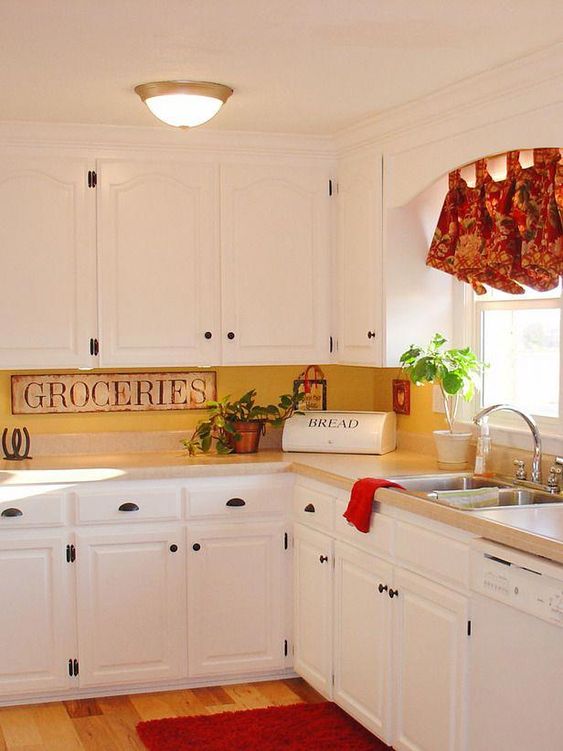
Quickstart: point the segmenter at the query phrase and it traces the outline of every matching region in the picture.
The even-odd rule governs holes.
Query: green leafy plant
[[[228,454],[234,452],[234,443],[242,437],[237,431],[237,423],[244,422],[259,422],[264,430],[267,423],[276,428],[282,426],[285,420],[298,411],[305,394],[294,389],[294,393],[281,395],[278,404],[273,404],[262,406],[256,404],[256,390],[252,389],[235,401],[231,401],[231,397],[227,396],[218,401],[208,401],[205,406],[210,410],[207,419],[199,422],[190,438],[181,441],[191,457],[199,452],[207,453],[214,443],[218,454]]]
[[[467,402],[473,398],[476,389],[480,386],[481,375],[486,364],[478,360],[477,356],[467,347],[460,349],[441,349],[448,342],[442,334],[436,333],[426,348],[413,345],[401,355],[400,360],[403,370],[412,382],[417,385],[431,383],[439,385],[443,398],[446,417],[450,432],[454,432],[453,428],[459,404],[459,398],[463,397]]]

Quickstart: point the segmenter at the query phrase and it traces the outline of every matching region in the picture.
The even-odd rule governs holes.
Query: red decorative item
[[[462,183],[459,170],[455,170],[449,174],[449,187],[427,257],[426,265],[454,275],[454,268],[455,250],[459,234],[458,219],[458,209],[461,199],[460,184]]]
[[[333,703],[324,702],[317,704],[300,704],[243,711],[155,720],[139,723],[137,727],[138,734],[149,751],[321,751],[392,751]]]
[[[401,485],[385,479],[369,478],[363,478],[358,480],[354,483],[348,505],[343,515],[358,531],[365,533],[369,532],[372,507],[375,491],[381,488],[393,488],[404,489]]]
[[[399,414],[410,415],[410,381],[407,380],[393,379],[392,383],[393,391],[393,410]]]

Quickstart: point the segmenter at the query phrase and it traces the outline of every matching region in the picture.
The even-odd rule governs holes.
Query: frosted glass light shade
[[[213,118],[233,92],[231,88],[221,84],[205,82],[168,81],[143,84],[136,87],[135,91],[155,116],[162,121],[175,127],[188,128],[200,125]]]

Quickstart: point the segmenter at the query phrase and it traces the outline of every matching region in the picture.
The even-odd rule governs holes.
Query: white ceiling
[[[563,0],[279,0],[0,0],[0,120],[13,120],[151,126],[156,122],[132,90],[137,83],[174,78],[218,81],[234,87],[235,93],[219,115],[203,128],[229,130],[329,134],[362,119],[562,40],[563,36]]]

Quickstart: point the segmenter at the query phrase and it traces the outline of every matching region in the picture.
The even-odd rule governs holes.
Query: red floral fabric
[[[449,187],[430,247],[426,262],[428,266],[438,269],[450,274],[454,273],[453,266],[458,236],[458,220],[457,213],[460,200],[460,184],[461,180],[459,170],[455,170],[449,174]]]
[[[458,279],[470,283],[477,294],[483,294],[487,291],[479,281],[479,277],[485,272],[484,255],[485,243],[490,234],[492,223],[484,208],[483,191],[485,181],[490,178],[486,170],[485,160],[480,160],[476,164],[476,184],[474,188],[470,188],[464,180],[460,180],[460,197],[457,214],[458,222],[458,236],[453,264],[454,272]]]

